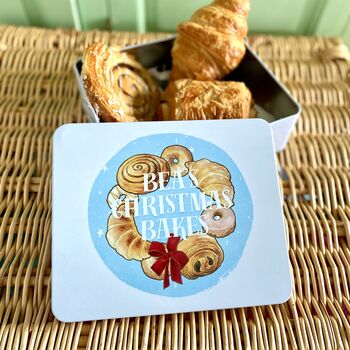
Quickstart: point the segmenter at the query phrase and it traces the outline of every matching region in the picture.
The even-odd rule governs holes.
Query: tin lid
[[[272,135],[270,126],[262,120],[214,120],[210,121],[195,121],[64,125],[55,132],[53,148],[53,224],[52,247],[52,310],[58,319],[66,322],[195,311],[281,303],[290,297],[291,283],[287,247]]]

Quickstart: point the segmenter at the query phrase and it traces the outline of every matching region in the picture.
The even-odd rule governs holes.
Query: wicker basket
[[[284,210],[289,242],[289,251],[294,280],[294,292],[289,302],[280,305],[230,310],[69,324],[59,323],[52,314],[50,306],[51,192],[51,135],[55,128],[63,123],[80,122],[84,120],[71,66],[87,44],[99,40],[112,45],[123,45],[158,39],[167,35],[162,33],[141,35],[133,33],[83,32],[2,26],[0,30],[0,285],[0,349],[24,348],[63,349],[91,348],[96,349],[240,349],[244,348],[261,349],[311,348],[346,349],[350,348],[350,163],[350,118],[349,53],[339,40],[326,38],[254,36],[250,38],[250,43],[303,105],[303,113],[286,150],[278,155],[284,199]]]

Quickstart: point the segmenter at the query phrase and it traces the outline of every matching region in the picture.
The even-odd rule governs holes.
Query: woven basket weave
[[[133,33],[83,32],[0,26],[0,349],[115,349],[287,349],[349,349],[350,345],[350,144],[350,120],[349,53],[340,40],[323,38],[255,36],[250,38],[250,43],[303,106],[303,113],[286,150],[278,155],[284,199],[284,213],[288,234],[290,259],[294,280],[293,295],[289,302],[280,305],[219,311],[65,324],[57,321],[52,314],[50,306],[51,290],[51,137],[55,128],[63,123],[83,122],[84,118],[71,68],[73,63],[88,43],[102,41],[112,45],[125,45],[166,37],[162,33],[141,35]]]

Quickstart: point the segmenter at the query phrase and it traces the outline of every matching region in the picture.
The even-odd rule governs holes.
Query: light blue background
[[[104,263],[120,279],[131,286],[146,292],[167,296],[178,297],[192,295],[212,287],[224,279],[235,267],[241,257],[252,227],[253,213],[252,199],[245,181],[237,166],[227,154],[214,144],[192,136],[172,133],[174,134],[157,134],[139,138],[132,141],[119,151],[106,165],[98,175],[93,185],[89,199],[88,215],[90,232],[94,245]],[[111,188],[116,185],[116,174],[117,170],[124,160],[136,154],[145,153],[160,155],[163,149],[171,144],[179,144],[191,149],[194,160],[205,158],[224,165],[231,172],[231,180],[235,188],[234,208],[237,222],[236,230],[230,235],[218,240],[224,252],[224,261],[218,270],[210,275],[193,280],[188,280],[183,277],[183,286],[172,282],[170,287],[164,290],[161,282],[148,278],[143,272],[139,261],[125,259],[118,254],[109,245],[105,237],[108,216],[110,215],[110,209],[107,204],[106,198]],[[176,193],[185,192],[200,192],[195,188],[190,188],[191,181],[187,175],[184,180],[186,188],[182,190],[176,190]],[[146,219],[152,219],[151,215],[147,217],[143,216],[135,219],[140,231],[140,221]],[[170,193],[170,191],[157,191],[148,195],[156,196],[161,194]],[[182,213],[181,216],[194,215],[200,215],[201,211],[196,212]],[[168,218],[178,217],[177,213],[160,216]],[[167,186],[172,186],[171,181]]]

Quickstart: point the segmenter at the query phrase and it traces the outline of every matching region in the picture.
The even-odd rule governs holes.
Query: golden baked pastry
[[[151,120],[154,116],[159,102],[160,96],[159,90],[148,71],[130,55],[108,47],[101,43],[94,43],[85,50],[83,58],[83,65],[81,74],[86,92],[90,102],[101,119],[106,122],[122,122],[142,120]]]
[[[160,182],[165,186],[169,181],[170,177],[170,168],[168,162],[164,159],[155,155],[147,154],[139,154],[127,159],[119,168],[117,174],[117,183],[126,192],[134,194],[143,194],[152,192],[158,189],[162,185]],[[145,189],[145,175],[149,177],[149,185],[147,189]],[[156,188],[153,184],[156,184]]]
[[[202,80],[220,80],[231,71],[236,68],[245,54],[245,48],[244,37],[246,36],[248,28],[247,23],[247,18],[250,8],[249,0],[215,0],[213,3],[200,9],[194,13],[190,20],[179,24],[177,28],[179,34],[175,42],[172,50],[173,66],[170,76],[171,81],[182,78],[188,78]]]
[[[251,93],[244,83],[231,81],[202,81],[186,79],[180,79],[169,84],[163,95],[163,102],[160,108],[161,114],[160,119],[167,120],[197,120],[214,119],[249,118],[252,100]],[[164,102],[168,105],[165,108]]]
[[[190,172],[190,177],[194,185],[207,195],[215,200],[219,200],[222,206],[228,208],[233,205],[234,192],[234,188],[231,181],[231,176],[229,172],[226,167],[222,165],[212,161],[205,159],[201,159],[201,160],[185,163]]]
[[[224,254],[222,249],[215,238],[205,234],[196,234],[198,233],[188,236],[186,240],[181,240],[178,246],[178,250],[184,252],[190,260],[187,263],[180,272],[188,279],[195,279],[199,277],[205,276],[214,272],[221,266],[224,258]]]
[[[148,252],[150,246],[150,242],[143,240],[136,226],[133,215],[129,217],[123,215],[119,218],[117,218],[112,215],[110,215],[108,219],[106,237],[109,244],[119,254],[123,257],[128,260],[134,259],[137,260],[141,260],[149,257],[150,256]],[[122,204],[119,209],[119,212],[125,213],[125,204]]]

